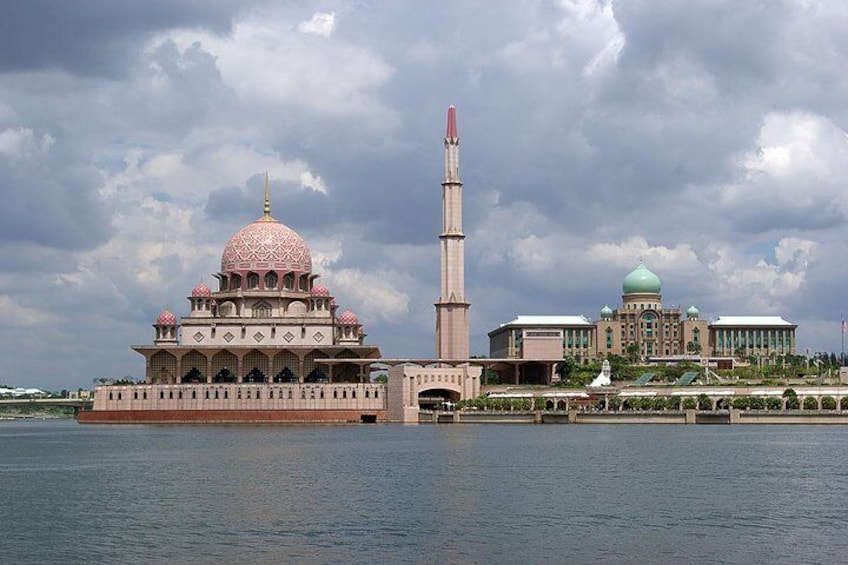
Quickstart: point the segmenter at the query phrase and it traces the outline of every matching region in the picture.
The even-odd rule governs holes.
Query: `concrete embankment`
[[[574,410],[567,412],[525,411],[469,411],[447,412],[421,412],[419,423],[514,424],[707,424],[730,425],[767,424],[848,425],[848,411],[754,411],[731,409],[729,410],[705,411],[687,410],[683,411],[611,412],[582,412]]]

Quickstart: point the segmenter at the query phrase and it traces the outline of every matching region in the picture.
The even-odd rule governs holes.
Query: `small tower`
[[[357,316],[350,310],[346,310],[337,318],[338,328],[337,345],[361,345],[363,336],[362,327],[358,320]]]
[[[436,311],[436,359],[467,359],[469,355],[469,327],[468,312],[470,305],[465,299],[464,270],[464,242],[465,236],[462,229],[462,184],[459,178],[459,140],[455,106],[450,106],[448,110],[446,135],[444,139],[445,153],[445,175],[442,184],[442,231],[439,236],[440,244],[440,299],[435,303]]]
[[[211,290],[205,283],[201,282],[194,287],[189,298],[191,305],[190,317],[212,317],[212,304],[213,302]]]
[[[178,324],[175,315],[168,310],[164,310],[158,316],[153,326],[155,330],[154,345],[168,344],[178,344],[177,333]]]

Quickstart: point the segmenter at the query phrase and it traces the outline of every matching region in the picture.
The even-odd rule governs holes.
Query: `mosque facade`
[[[602,307],[596,320],[580,316],[520,316],[489,332],[490,357],[500,359],[553,359],[569,356],[584,359],[601,359],[611,355],[634,357],[645,360],[659,360],[685,356],[710,357],[773,357],[795,354],[795,325],[778,316],[721,316],[712,321],[702,319],[698,309],[692,305],[684,311],[675,306],[663,306],[660,278],[643,264],[639,264],[622,282],[622,299],[619,308]]]
[[[464,291],[464,235],[462,231],[462,184],[459,177],[459,139],[454,106],[449,107],[445,145],[445,175],[442,185],[442,230],[440,234],[440,295],[436,303],[436,359],[385,359],[376,345],[366,344],[363,324],[352,310],[339,311],[334,296],[313,271],[311,253],[301,236],[271,216],[269,179],[266,173],[263,215],[237,232],[224,247],[214,290],[201,282],[190,291],[188,315],[179,317],[168,310],[161,311],[153,325],[153,344],[132,346],[145,360],[144,384],[103,386],[96,389],[94,410],[80,414],[80,423],[162,422],[339,422],[384,421],[417,422],[420,406],[480,396],[481,367],[469,364],[468,314],[470,306]],[[374,367],[387,372],[388,383],[371,382]]]
[[[133,346],[145,359],[145,381],[151,384],[216,383],[361,383],[368,380],[367,360],[381,357],[378,347],[364,344],[365,333],[357,317],[349,308],[340,313],[330,290],[318,281],[318,275],[312,272],[311,253],[306,243],[297,233],[270,215],[269,180],[266,175],[266,196],[263,216],[237,232],[224,247],[219,272],[214,275],[218,287],[214,291],[202,282],[193,288],[188,299],[190,306],[188,315],[179,318],[166,309],[155,319],[153,346]]]

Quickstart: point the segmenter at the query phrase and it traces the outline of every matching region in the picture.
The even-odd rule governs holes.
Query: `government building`
[[[489,332],[490,357],[494,359],[540,359],[551,360],[569,356],[581,359],[602,359],[612,354],[651,361],[686,356],[696,356],[705,358],[746,357],[772,358],[795,353],[795,325],[778,316],[720,316],[712,321],[702,319],[699,311],[694,305],[683,311],[678,307],[667,307],[662,304],[661,279],[642,263],[623,279],[621,305],[615,309],[605,306],[601,308],[597,320],[591,320],[583,316],[520,316]]]

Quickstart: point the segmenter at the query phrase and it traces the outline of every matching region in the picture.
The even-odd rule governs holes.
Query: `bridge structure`
[[[0,399],[0,408],[7,407],[69,407],[74,408],[75,413],[81,410],[89,410],[94,407],[94,399],[45,398],[19,399]]]

